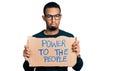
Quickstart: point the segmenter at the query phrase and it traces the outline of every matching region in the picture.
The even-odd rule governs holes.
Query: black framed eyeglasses
[[[44,16],[49,20],[53,20],[51,19],[55,18],[55,20],[60,20],[60,18],[61,14],[52,15],[48,14]]]

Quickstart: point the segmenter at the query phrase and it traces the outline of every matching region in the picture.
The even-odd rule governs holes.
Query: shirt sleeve
[[[25,60],[24,64],[23,65],[24,70],[27,71],[34,71],[34,67],[29,67],[29,65],[28,61]]]
[[[76,71],[80,71],[83,65],[83,60],[79,57],[78,59],[77,57],[77,62],[72,68]]]

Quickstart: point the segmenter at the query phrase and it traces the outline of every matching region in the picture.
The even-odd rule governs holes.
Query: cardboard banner
[[[28,37],[28,44],[27,44],[29,47],[31,51],[31,55],[29,59],[28,60],[29,64],[31,67],[44,66],[73,66],[77,63],[76,62],[77,57],[75,52],[72,52],[72,44],[74,43],[75,39],[75,38],[66,37],[64,36],[59,36],[61,37],[53,38],[42,38]]]

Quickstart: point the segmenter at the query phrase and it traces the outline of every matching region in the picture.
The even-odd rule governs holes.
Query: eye
[[[46,15],[47,18],[51,18],[51,15]]]
[[[58,14],[56,15],[54,16],[56,17],[60,17],[62,15]]]

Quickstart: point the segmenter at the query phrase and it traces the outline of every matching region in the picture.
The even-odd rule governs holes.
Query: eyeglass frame
[[[60,15],[61,17],[62,15],[61,14],[57,14],[53,15],[48,14],[44,16],[49,20],[52,20],[54,16],[55,21],[56,20],[60,20]],[[59,19],[55,19],[58,17]]]

